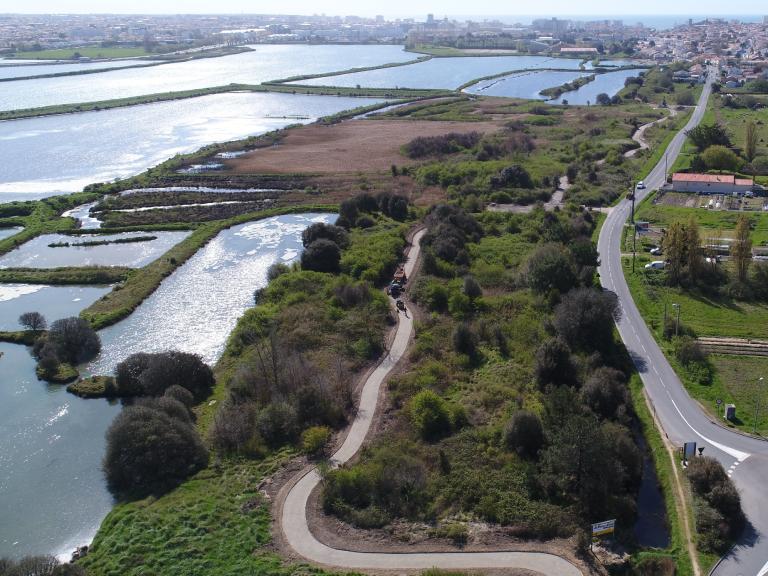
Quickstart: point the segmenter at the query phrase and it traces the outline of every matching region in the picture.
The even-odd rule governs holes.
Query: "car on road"
[[[644,181],[639,181],[636,186],[636,188],[640,190],[644,190],[646,187]]]
[[[645,269],[662,270],[665,268],[665,262],[660,260],[658,261],[653,261],[645,265]]]

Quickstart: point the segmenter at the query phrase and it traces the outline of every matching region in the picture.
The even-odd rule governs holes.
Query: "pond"
[[[589,83],[575,91],[563,93],[558,99],[548,101],[553,104],[560,104],[567,100],[569,104],[576,105],[595,104],[598,94],[605,93],[612,97],[624,88],[626,79],[632,77],[636,77],[645,70],[629,69],[597,75],[594,81]]]
[[[50,268],[74,266],[121,266],[137,268],[144,266],[157,258],[191,234],[189,231],[154,231],[152,232],[130,232],[105,235],[99,234],[77,235],[47,234],[38,236],[0,257],[0,268],[24,267],[29,268]],[[79,243],[123,240],[155,236],[154,240],[89,246],[78,246],[72,245]],[[51,247],[49,244],[70,243],[69,247]]]
[[[17,78],[85,71],[113,68],[118,68],[150,64],[145,60],[121,60],[100,62],[70,63],[61,63],[13,64],[10,62],[0,60],[0,79],[9,78]]]
[[[23,231],[24,227],[12,227],[8,228],[0,228],[0,240],[10,237],[17,234],[22,231]]]
[[[179,153],[192,152],[207,144],[232,140],[260,134],[292,124],[312,122],[318,118],[345,110],[382,102],[375,99],[264,93],[228,93],[175,101],[101,111],[0,122],[0,153],[4,162],[0,177],[0,202],[20,198],[19,193],[38,193],[34,197],[81,190],[85,185],[134,175]],[[302,121],[290,117],[297,115],[308,118]]]
[[[25,347],[0,343],[0,372],[4,375],[0,392],[0,556],[51,553],[68,558],[75,548],[90,541],[113,504],[100,468],[105,447],[104,434],[120,407],[101,400],[83,400],[67,393],[63,387],[38,382],[34,374],[35,363]],[[109,373],[120,360],[137,351],[158,351],[172,348],[200,354],[213,364],[222,353],[228,336],[240,316],[253,304],[253,290],[265,286],[267,268],[276,261],[291,262],[302,251],[301,232],[313,222],[334,222],[337,215],[309,213],[276,217],[240,225],[220,233],[165,281],[129,318],[101,332],[103,354],[85,368],[98,373]],[[60,306],[72,299],[72,292],[50,292],[48,298],[61,298]],[[76,314],[87,305],[85,296],[63,314]],[[19,309],[33,304],[28,295],[18,297]],[[63,312],[41,309],[52,318]],[[0,322],[4,310],[0,305]]]
[[[276,261],[291,263],[302,250],[301,232],[314,222],[333,222],[337,216],[330,214],[305,214],[280,216],[235,226],[220,233],[177,271],[128,318],[101,331],[103,347],[101,355],[86,367],[92,374],[109,374],[116,365],[132,353],[161,351],[173,348],[201,355],[208,362],[215,362],[223,351],[227,337],[244,311],[254,303],[254,290],[265,285],[267,269]]]
[[[59,319],[78,315],[80,311],[84,309],[110,291],[112,287],[90,286],[58,286],[19,284],[0,284],[0,331],[10,331],[21,330],[22,326],[18,322],[19,314],[35,311],[41,313],[49,323]]]
[[[267,81],[302,75],[322,73],[415,60],[418,55],[404,51],[401,45],[260,45],[253,47],[254,51],[221,57],[195,60],[152,67],[120,70],[88,75],[26,80],[3,83],[0,92],[0,110],[7,110],[73,103],[98,101],[142,95],[228,85],[232,83],[257,84]]]
[[[505,56],[503,57],[473,57],[439,58],[416,64],[320,78],[295,82],[300,84],[323,86],[390,88],[413,88],[424,89],[429,88],[454,89],[471,80],[510,71],[533,69],[551,69],[560,68],[579,71],[581,62],[577,59],[554,58],[538,56]],[[585,69],[590,69],[592,64],[587,64]],[[540,89],[550,87],[543,84]]]
[[[590,74],[586,72],[563,72],[542,71],[538,72],[521,72],[498,78],[482,81],[466,89],[468,93],[486,96],[495,96],[543,100],[547,98],[539,93],[544,89],[558,86]]]

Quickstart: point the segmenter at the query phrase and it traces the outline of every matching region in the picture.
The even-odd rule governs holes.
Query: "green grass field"
[[[126,58],[146,56],[153,53],[147,51],[142,47],[81,47],[79,48],[73,48],[18,52],[14,54],[13,58],[22,59],[57,60],[65,60],[74,59],[75,53],[78,53],[83,57],[94,59]]]

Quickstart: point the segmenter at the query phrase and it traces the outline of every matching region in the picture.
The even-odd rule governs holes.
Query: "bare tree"
[[[45,330],[47,326],[47,322],[43,315],[38,312],[26,312],[21,314],[18,320],[21,325],[30,330],[36,332]]]

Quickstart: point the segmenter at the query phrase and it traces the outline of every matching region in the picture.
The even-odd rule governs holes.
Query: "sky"
[[[32,13],[242,13],[355,15],[366,16],[381,14],[388,17],[405,16],[422,16],[427,13],[433,13],[437,16],[470,15],[526,16],[531,15],[667,15],[730,15],[768,13],[768,6],[760,9],[756,0],[674,0],[645,0],[641,2],[619,2],[615,0],[550,0],[538,3],[525,2],[520,0],[474,0],[470,3],[465,0],[378,0],[374,1],[346,0],[64,0],[29,0],[24,2],[6,4],[0,11]]]

